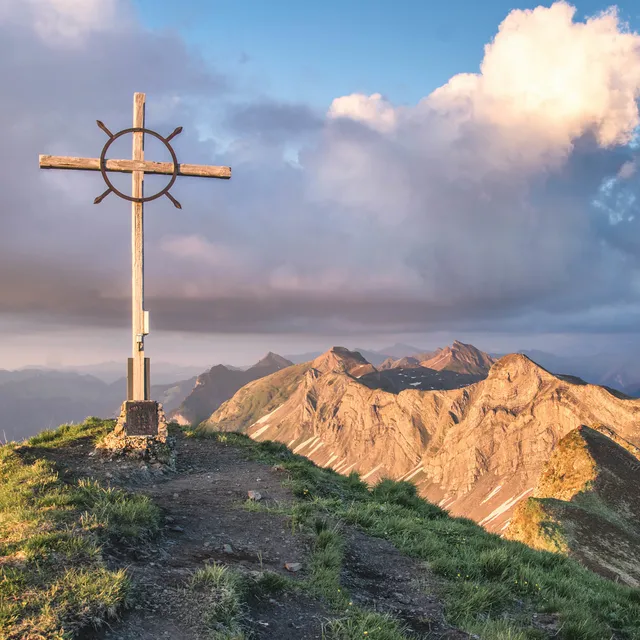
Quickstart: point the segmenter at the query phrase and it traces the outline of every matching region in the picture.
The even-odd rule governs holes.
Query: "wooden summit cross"
[[[132,203],[132,341],[133,357],[129,359],[128,376],[128,401],[150,401],[149,359],[144,357],[144,336],[148,334],[148,312],[144,311],[143,228],[143,207],[144,203],[166,195],[177,208],[181,208],[180,203],[168,193],[178,176],[190,176],[227,179],[231,178],[231,167],[179,164],[170,141],[183,130],[179,126],[167,138],[145,127],[145,93],[135,93],[133,107],[133,127],[114,134],[101,122],[97,121],[98,126],[105,132],[109,139],[103,148],[100,158],[86,158],[39,155],[39,168],[100,171],[108,187],[104,193],[95,199],[94,203],[98,204],[111,192]],[[144,159],[144,135],[150,135],[162,141],[171,154],[172,162],[152,162]],[[131,160],[120,160],[106,159],[106,153],[115,140],[128,133],[133,134],[133,151]],[[144,198],[143,182],[145,173],[171,175],[169,182],[160,192]],[[111,183],[107,172],[132,173],[132,195],[128,196],[120,191]]]

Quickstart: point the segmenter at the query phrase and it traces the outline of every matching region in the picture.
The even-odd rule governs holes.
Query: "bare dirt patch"
[[[430,637],[454,640],[472,637],[467,633],[453,629],[444,621],[442,613],[442,603],[436,595],[429,592],[433,579],[427,567],[402,554],[388,541],[372,537],[355,530],[349,530],[341,579],[352,595],[354,601],[368,608],[391,614],[403,621],[417,635],[426,634]]]

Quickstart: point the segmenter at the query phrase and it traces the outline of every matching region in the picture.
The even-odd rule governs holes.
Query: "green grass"
[[[97,437],[109,428],[109,424],[92,420],[82,425],[65,426],[58,432],[50,432],[32,439],[22,447],[12,444],[0,447],[0,636],[3,640],[29,638],[70,638],[80,629],[114,616],[129,597],[129,581],[125,570],[108,570],[102,555],[104,545],[115,543],[133,545],[154,535],[158,531],[160,516],[158,509],[145,497],[105,488],[94,482],[85,481],[64,483],[50,462],[32,455],[32,447],[59,446],[79,437]]]
[[[407,636],[403,632],[402,628],[395,619],[388,615],[374,612],[369,612],[357,609],[350,615],[330,621],[323,630],[323,640],[406,640]]]
[[[344,609],[352,605],[348,592],[341,587],[340,575],[344,554],[344,548],[343,539],[337,528],[327,528],[326,529],[324,523],[318,526],[310,562],[310,576],[307,582],[309,590],[316,596],[322,598],[335,608]]]
[[[254,578],[249,587],[253,594],[259,597],[271,596],[276,595],[290,588],[290,582],[288,578],[280,574],[270,571],[264,571]]]
[[[521,543],[503,539],[486,531],[469,519],[449,517],[443,510],[419,498],[414,485],[383,480],[370,491],[355,473],[346,478],[330,470],[319,468],[305,458],[293,454],[282,445],[274,443],[257,443],[240,434],[186,433],[198,437],[210,437],[244,449],[251,458],[270,464],[278,464],[288,476],[288,482],[297,500],[296,504],[280,506],[300,527],[306,518],[329,517],[360,528],[371,535],[387,539],[407,555],[425,561],[439,582],[448,622],[488,640],[532,640],[549,637],[531,623],[533,613],[555,613],[559,621],[556,636],[559,640],[607,640],[612,637],[630,640],[640,640],[640,591],[602,578],[564,555],[534,550]],[[330,601],[329,589],[337,591],[335,551],[316,550],[319,559],[312,559],[312,577],[318,590]]]
[[[617,511],[613,505],[609,504],[596,492],[587,490],[579,493],[575,496],[572,502],[578,507],[601,518],[624,531],[630,535],[633,536],[638,534],[637,524],[632,516],[623,512]]]
[[[242,625],[245,614],[244,598],[246,589],[245,582],[240,574],[218,563],[205,565],[194,574],[189,585],[189,590],[194,594],[204,596],[204,601],[200,623],[211,640],[244,640],[245,636]]]
[[[407,640],[404,625],[389,615],[366,610],[354,605],[349,593],[340,582],[344,553],[344,541],[338,525],[330,523],[327,518],[317,517],[318,511],[316,503],[304,501],[289,505],[281,505],[277,507],[268,507],[252,501],[247,501],[243,506],[250,511],[266,511],[288,515],[296,532],[300,531],[313,534],[313,546],[308,569],[309,576],[301,581],[292,581],[277,576],[283,580],[282,588],[301,589],[314,597],[322,599],[338,617],[328,623],[323,630],[323,637],[327,640],[349,640],[358,638],[372,638],[376,640]]]
[[[82,423],[76,424],[66,424],[52,430],[45,430],[27,440],[26,443],[29,447],[48,448],[60,447],[70,443],[76,441],[80,438],[90,438],[94,441],[102,437],[115,427],[116,420],[104,420],[94,417],[90,417]]]
[[[268,597],[275,595],[291,587],[286,577],[267,571],[254,575],[243,574],[220,563],[213,562],[196,571],[191,578],[185,596],[190,598],[195,610],[194,620],[207,637],[213,640],[245,640],[252,635],[246,630],[248,609],[246,601],[249,596]]]
[[[344,612],[341,616],[329,622],[323,630],[323,637],[327,640],[353,640],[363,638],[369,638],[375,640],[406,640],[405,627],[390,615],[366,610],[354,605],[347,590],[341,585],[340,576],[344,554],[344,542],[337,526],[330,526],[323,519],[316,519],[314,525],[316,534],[310,564],[310,576],[308,580],[308,588],[315,595],[323,599],[335,610]]]

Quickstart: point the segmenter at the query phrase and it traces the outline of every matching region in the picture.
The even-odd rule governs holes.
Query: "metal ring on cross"
[[[145,128],[136,127],[123,130],[111,136],[104,146],[101,153],[99,163],[100,170],[104,180],[110,190],[120,197],[131,202],[142,203],[152,201],[168,193],[176,180],[178,175],[179,166],[176,154],[167,138],[152,130]],[[137,133],[148,134],[160,140],[166,146],[172,158],[173,166],[173,172],[169,183],[159,192],[151,196],[138,198],[125,194],[116,188],[110,180],[107,173],[106,166],[106,154],[110,146],[120,137],[130,133]]]

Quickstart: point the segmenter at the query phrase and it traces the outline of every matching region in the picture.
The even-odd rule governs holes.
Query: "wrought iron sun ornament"
[[[134,127],[125,129],[113,134],[102,121],[97,120],[97,125],[109,138],[105,144],[100,155],[99,164],[100,171],[108,189],[94,200],[94,204],[100,204],[111,192],[125,200],[140,203],[149,202],[166,195],[176,208],[182,209],[181,204],[169,192],[178,177],[179,164],[174,149],[169,142],[183,131],[183,127],[177,127],[169,136],[165,137],[153,130],[142,127]],[[162,142],[168,150],[171,156],[173,165],[173,172],[167,185],[160,191],[152,196],[140,197],[129,196],[115,187],[108,176],[106,165],[106,155],[109,148],[117,139],[129,133],[139,133],[151,135]]]

